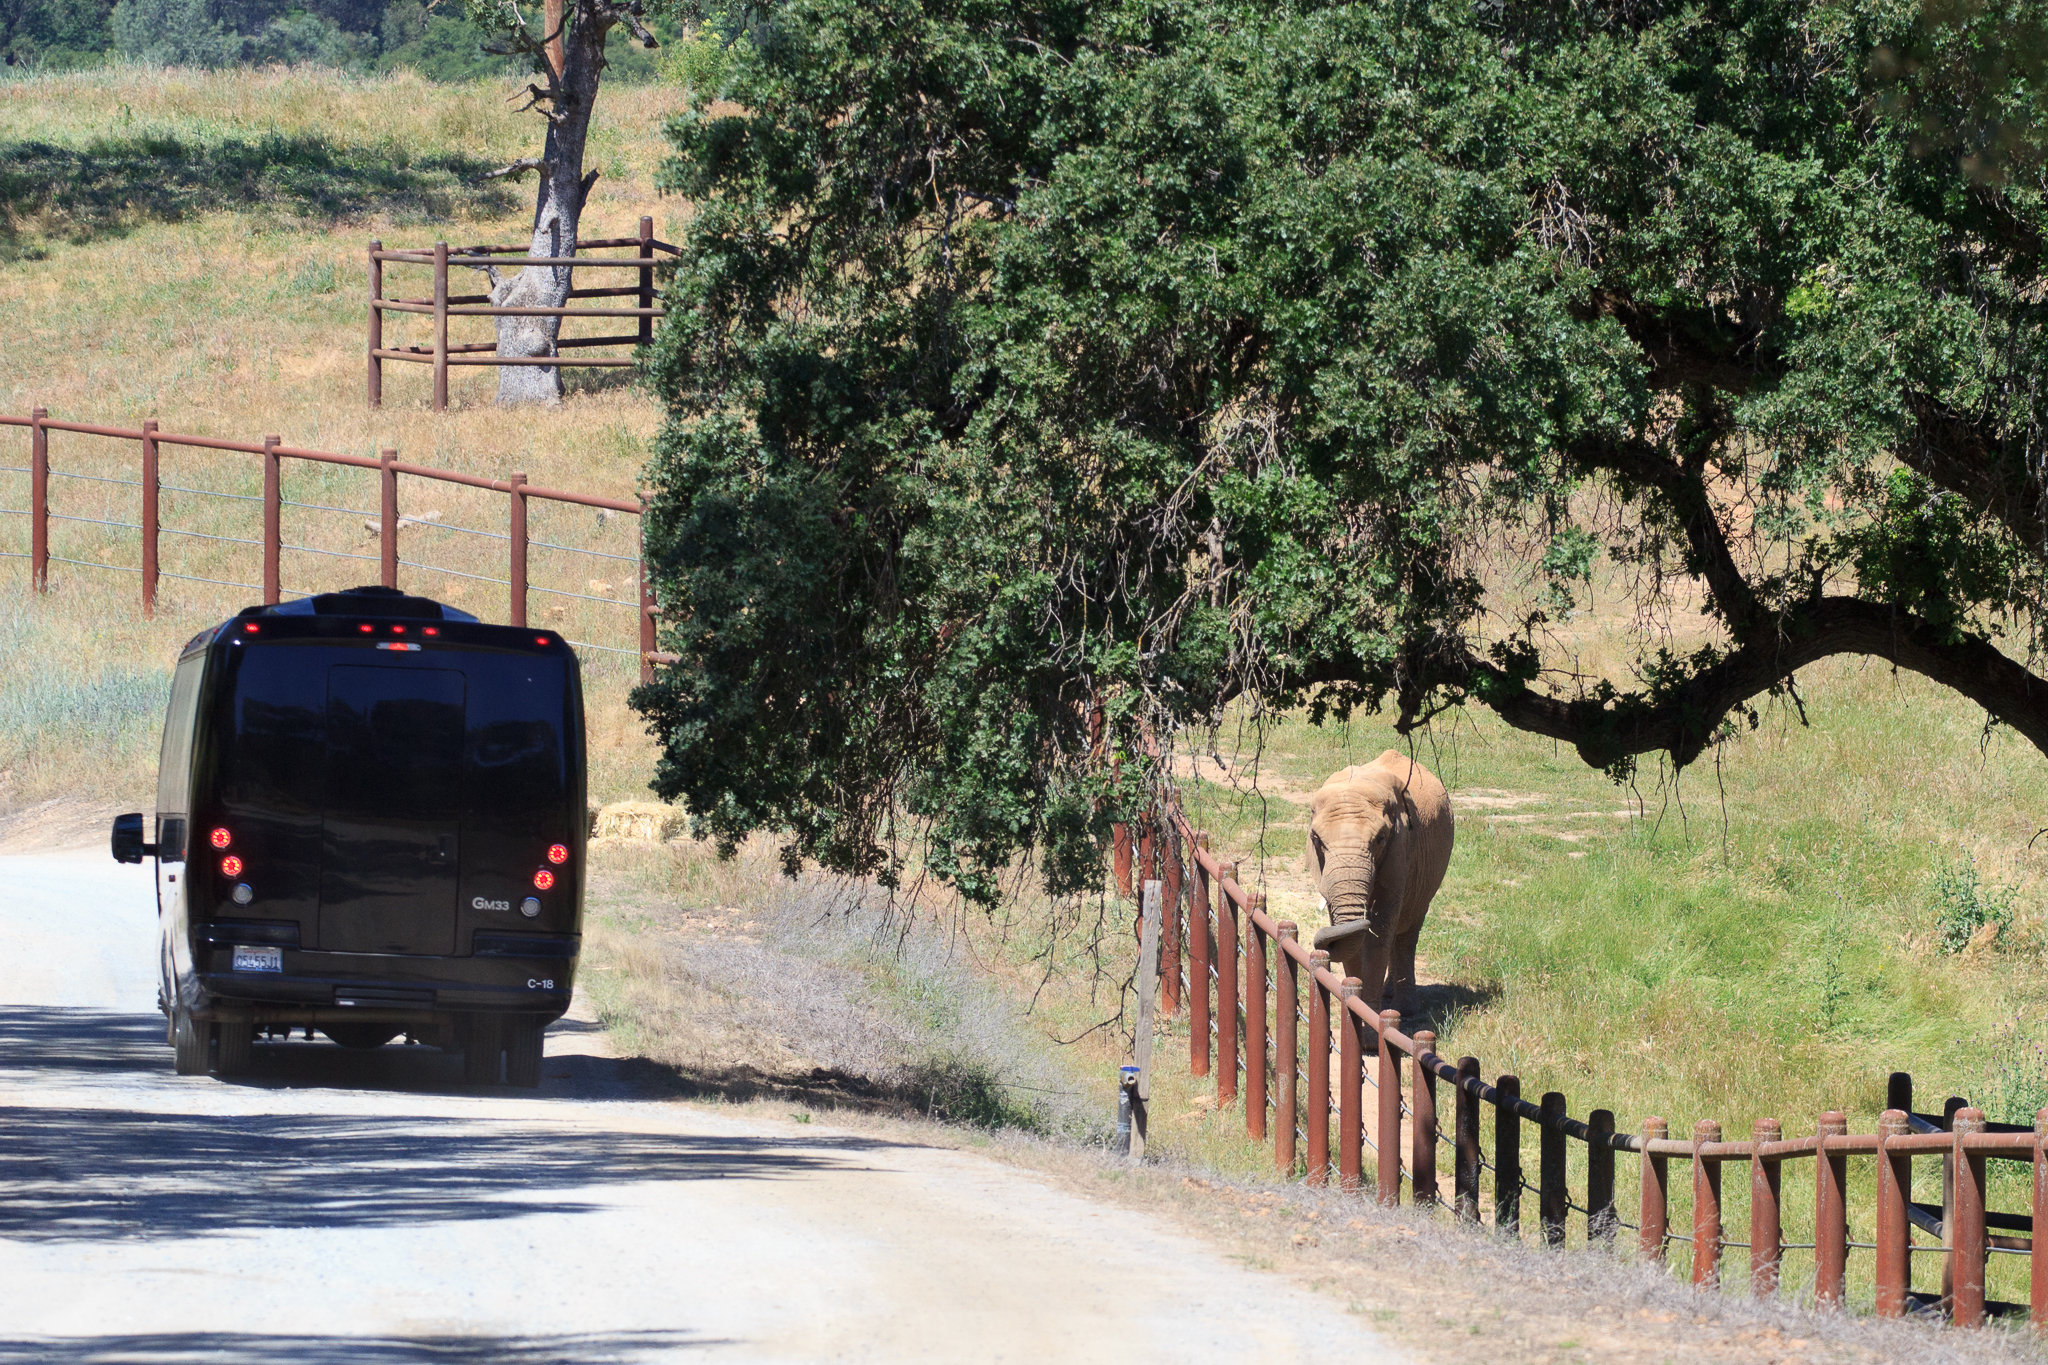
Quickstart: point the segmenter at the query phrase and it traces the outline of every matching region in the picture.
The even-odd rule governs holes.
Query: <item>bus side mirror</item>
[[[140,863],[145,856],[154,855],[157,851],[156,846],[144,842],[144,816],[140,813],[127,813],[115,817],[112,825],[111,850],[114,860],[123,863]]]

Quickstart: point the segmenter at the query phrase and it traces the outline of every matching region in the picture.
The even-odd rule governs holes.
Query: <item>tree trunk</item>
[[[547,132],[529,251],[533,257],[567,258],[576,252],[581,209],[594,173],[586,179],[582,168],[588,128],[601,76],[605,38],[610,26],[582,7],[562,39],[562,69],[557,81],[560,93]],[[499,306],[559,308],[566,303],[573,284],[573,269],[561,266],[529,266],[495,283],[491,299]],[[497,354],[503,358],[555,356],[561,323],[560,316],[519,316],[497,318]],[[500,365],[498,402],[557,404],[562,396],[561,371],[556,365]]]

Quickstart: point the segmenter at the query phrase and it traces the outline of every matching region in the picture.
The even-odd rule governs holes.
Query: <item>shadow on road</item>
[[[708,1349],[728,1342],[674,1331],[507,1337],[491,1336],[375,1337],[282,1335],[202,1332],[0,1341],[0,1365],[28,1365],[29,1361],[65,1365],[161,1365],[203,1360],[218,1365],[273,1365],[287,1360],[295,1365],[397,1365],[401,1362],[436,1362],[442,1365],[593,1365],[599,1362],[627,1363],[684,1349]]]

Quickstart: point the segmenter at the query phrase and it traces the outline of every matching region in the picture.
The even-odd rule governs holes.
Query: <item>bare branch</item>
[[[545,172],[549,169],[549,163],[543,158],[520,158],[503,167],[484,173],[476,178],[480,181],[519,176],[529,171],[538,170]]]

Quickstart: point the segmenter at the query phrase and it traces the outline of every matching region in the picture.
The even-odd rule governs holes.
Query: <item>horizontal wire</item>
[[[173,573],[165,571],[159,575],[168,578],[249,589],[256,591],[263,591],[259,585],[227,580],[217,580],[203,577]]]
[[[363,509],[353,509],[301,502],[280,498],[280,505],[286,506],[328,511],[348,515],[355,515],[367,518],[380,518],[381,514]]]
[[[49,559],[55,562],[120,572],[140,572],[139,567],[106,564],[72,559],[50,554]]]
[[[0,551],[0,557],[9,557],[32,558],[31,553],[23,552]]]
[[[252,546],[261,546],[261,541],[222,536],[168,527],[160,527],[161,532],[165,534],[177,535]]]
[[[243,495],[164,484],[159,487],[164,491],[180,492],[227,499],[260,502],[264,499],[256,495]]]
[[[0,472],[9,472],[29,474],[33,472],[32,467],[0,466]]]
[[[530,539],[528,545],[634,563],[639,562],[639,556],[625,556],[599,551],[567,546],[538,540]]]
[[[33,515],[32,511],[7,508],[0,508],[0,514],[14,515],[27,517]]]
[[[373,562],[379,562],[380,557],[346,552],[339,552],[311,547],[280,543],[280,549]]]
[[[75,522],[133,529],[140,529],[140,523],[84,517],[45,512],[46,517],[51,520]]]
[[[51,468],[48,472],[51,476],[141,487],[141,481],[98,476],[86,475]]]
[[[613,599],[560,590],[550,589],[529,584],[529,591],[575,598],[608,604],[624,606],[630,608],[635,607],[639,604],[629,600]]]
[[[510,540],[509,534],[493,532],[464,526],[420,519],[401,517],[401,526],[408,525],[424,529],[442,529],[502,540]]]
[[[623,654],[637,657],[640,652],[636,650],[620,649],[615,647],[601,646],[579,641],[564,639],[574,647]]]
[[[480,581],[509,586],[508,580],[503,580],[413,561],[405,561],[406,566],[434,572],[438,572]]]

